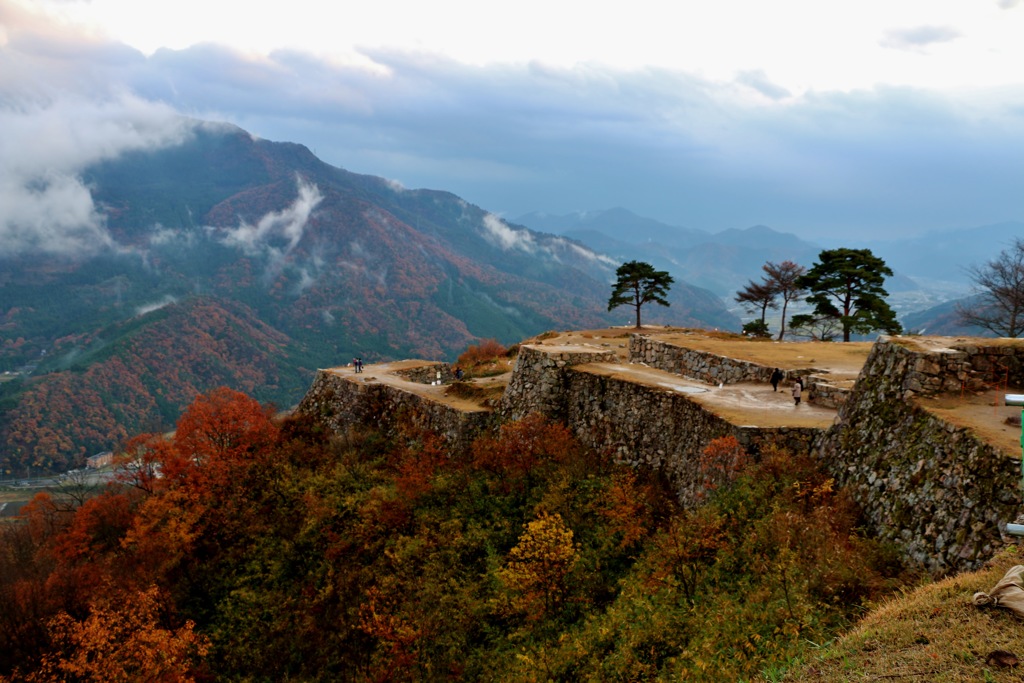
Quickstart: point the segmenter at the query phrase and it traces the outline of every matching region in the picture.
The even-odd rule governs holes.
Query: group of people
[[[352,363],[355,373],[363,373],[363,362],[360,356],[353,359]]]
[[[800,405],[803,388],[803,377],[797,376],[794,380],[791,391],[796,407]],[[785,376],[779,368],[775,368],[769,379],[774,391],[778,391],[778,385]]]

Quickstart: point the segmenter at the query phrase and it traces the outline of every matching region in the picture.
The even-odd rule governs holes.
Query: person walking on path
[[[783,374],[779,368],[775,368],[770,378],[770,382],[773,388],[773,391],[777,392],[778,386],[783,377]]]
[[[799,406],[801,402],[802,383],[802,379],[798,377],[794,382],[792,388],[792,395],[795,402],[795,406]]]

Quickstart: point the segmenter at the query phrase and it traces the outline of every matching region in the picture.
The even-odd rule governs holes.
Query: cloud
[[[158,301],[143,305],[137,307],[135,311],[136,316],[141,316],[160,309],[172,304],[177,303],[178,299],[171,295],[167,295]]]
[[[531,233],[525,229],[514,229],[507,224],[499,217],[492,214],[486,214],[483,219],[482,224],[484,236],[494,244],[504,250],[521,250],[529,253],[534,251],[537,245]]]
[[[753,89],[769,99],[775,100],[779,100],[792,97],[792,93],[785,88],[771,82],[767,77],[763,70],[741,71],[737,76],[736,81],[741,84]]]
[[[1022,0],[997,0],[998,6],[1003,9],[1011,9],[1019,5]]]
[[[302,238],[312,212],[323,199],[318,187],[305,181],[300,177],[296,178],[298,195],[293,203],[280,211],[268,212],[253,225],[244,221],[237,227],[229,229],[221,228],[212,228],[219,236],[219,240],[227,246],[237,248],[249,256],[264,256],[268,258],[272,272],[279,270],[286,256],[291,253]]]
[[[72,97],[41,103],[0,101],[0,180],[0,255],[9,257],[26,253],[46,253],[69,256],[80,256],[116,246],[106,229],[102,214],[94,204],[90,191],[82,182],[81,173],[88,166],[133,150],[146,150],[179,143],[189,135],[189,125],[170,108],[127,95],[112,100],[95,101]]]
[[[445,189],[496,215],[481,232],[505,248],[528,249],[531,240],[499,222],[497,215],[518,216],[538,209],[558,214],[619,205],[670,223],[713,231],[762,223],[812,239],[820,235],[883,236],[1020,219],[1023,210],[1017,180],[1024,175],[1024,90],[1020,85],[939,92],[907,87],[876,86],[842,92],[812,89],[792,93],[757,68],[739,70],[731,82],[666,68],[616,69],[584,61],[570,68],[531,62],[469,65],[429,54],[378,48],[361,50],[361,61],[340,63],[290,49],[257,57],[210,43],[146,56],[119,44],[59,32],[51,21],[8,25],[7,43],[0,40],[0,118],[49,109],[71,121],[104,107],[113,121],[120,107],[143,106],[202,119],[229,121],[264,139],[303,143],[329,164],[391,179],[401,187]],[[53,164],[13,188],[54,187],[69,210],[38,219],[34,233],[44,235],[43,226],[65,225],[58,236],[85,230],[76,243],[104,243],[102,217],[84,199],[73,164]],[[967,44],[972,37],[942,25],[890,31],[885,37],[884,63],[920,65],[919,53],[943,43]],[[236,247],[257,249],[259,224],[235,232]],[[94,115],[89,125],[75,128],[80,138],[104,137],[103,121]],[[48,146],[48,130],[41,128],[18,134]],[[13,157],[31,165],[33,148],[21,144]],[[287,250],[291,237],[278,233],[271,246]],[[0,168],[11,168],[10,155],[0,148]],[[37,216],[44,201],[21,209]],[[6,126],[0,146],[11,144]]]
[[[918,50],[932,44],[949,42],[962,37],[961,33],[952,27],[944,26],[920,26],[909,28],[888,30],[879,44],[883,47],[900,50]]]

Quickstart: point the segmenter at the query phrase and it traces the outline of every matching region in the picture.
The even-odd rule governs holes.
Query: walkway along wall
[[[1012,359],[1015,354],[1000,346],[948,348],[932,351],[920,349],[914,342],[884,338],[875,343],[850,398],[839,411],[840,421],[823,437],[816,450],[837,481],[855,497],[877,535],[898,545],[905,557],[937,573],[978,567],[1011,539],[1004,535],[1006,521],[1013,521],[1021,511],[1020,460],[1002,453],[977,437],[969,430],[938,419],[921,406],[921,397],[960,389],[965,383],[980,388],[981,378],[993,368],[993,358]],[[1006,366],[998,360],[994,367]],[[1010,383],[1020,379],[1015,373]]]
[[[629,346],[629,363],[641,363],[650,367],[714,385],[747,382],[769,382],[774,368],[705,351],[683,347],[643,334],[635,333],[630,335]],[[821,371],[806,369],[795,371],[782,369],[785,380],[799,376],[803,377],[807,392],[805,400],[820,406],[835,409],[845,401],[849,394],[848,390],[830,383],[828,379],[814,374]]]
[[[319,370],[311,387],[298,406],[297,412],[314,416],[325,428],[342,435],[357,426],[372,426],[390,436],[409,425],[437,432],[455,452],[467,452],[470,444],[482,432],[492,427],[494,419],[490,411],[465,411],[380,382],[338,374],[329,370]]]

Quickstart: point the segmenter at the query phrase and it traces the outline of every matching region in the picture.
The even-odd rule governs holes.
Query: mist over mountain
[[[512,224],[445,191],[405,189],[395,183],[324,164],[302,145],[260,140],[233,126],[188,122],[187,131],[156,148],[139,149],[93,163],[65,182],[73,191],[64,194],[52,181],[45,189],[54,213],[65,200],[76,220],[27,222],[0,247],[0,372],[0,429],[4,430],[0,463],[59,469],[144,427],[166,430],[197,393],[223,383],[284,407],[298,400],[316,368],[344,364],[357,355],[368,361],[406,357],[453,360],[468,344],[490,337],[509,344],[546,330],[606,326],[629,316],[606,310],[617,261],[572,239]],[[672,290],[672,307],[645,312],[645,322],[735,328],[739,323],[716,296],[680,280]]]

